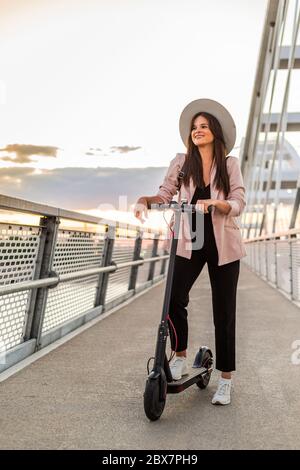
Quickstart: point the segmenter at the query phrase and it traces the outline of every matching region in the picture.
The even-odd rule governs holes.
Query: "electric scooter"
[[[164,298],[161,321],[158,330],[155,354],[153,368],[149,374],[146,383],[144,395],[144,408],[146,416],[152,421],[158,420],[162,414],[165,406],[167,393],[179,393],[195,383],[200,389],[205,389],[209,383],[213,367],[213,356],[211,350],[205,346],[200,347],[195,357],[193,366],[189,374],[183,377],[179,380],[173,380],[166,354],[166,347],[169,328],[169,310],[174,269],[181,215],[181,213],[189,211],[194,212],[197,210],[195,204],[187,204],[187,200],[182,200],[180,204],[172,200],[170,204],[156,204],[151,207],[160,210],[173,209],[175,213],[174,228],[172,231],[172,238]],[[208,210],[211,211],[214,207],[209,205]]]

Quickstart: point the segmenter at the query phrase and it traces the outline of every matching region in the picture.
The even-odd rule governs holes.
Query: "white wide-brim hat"
[[[200,112],[206,112],[216,117],[222,128],[226,147],[227,155],[233,149],[236,138],[236,128],[234,120],[228,110],[218,102],[210,99],[202,98],[204,99],[198,99],[191,102],[184,108],[180,116],[179,123],[179,129],[182,140],[185,146],[187,147],[190,130],[191,121],[194,115]]]

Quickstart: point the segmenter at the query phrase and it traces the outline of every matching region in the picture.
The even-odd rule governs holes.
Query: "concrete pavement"
[[[234,378],[234,391],[231,405],[223,407],[211,405],[210,401],[216,386],[218,374],[215,370],[208,388],[203,391],[194,385],[179,395],[168,395],[165,410],[160,420],[150,423],[144,414],[143,401],[147,359],[154,354],[157,327],[160,319],[165,282],[140,297],[0,384],[0,449],[236,449],[300,449],[300,365],[292,364],[293,342],[300,339],[300,310],[249,270],[242,263],[238,293],[237,326],[237,371]],[[214,346],[210,285],[205,268],[191,291],[189,309],[190,332],[188,361],[190,365],[200,344]]]

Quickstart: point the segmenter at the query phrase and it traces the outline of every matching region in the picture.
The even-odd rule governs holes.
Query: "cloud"
[[[11,161],[11,162],[24,164],[27,163],[31,163],[32,161],[31,157],[35,155],[50,157],[57,157],[57,153],[58,147],[50,146],[42,146],[22,144],[9,144],[4,148],[0,149],[0,153],[1,152],[15,153],[15,156],[6,155],[0,158],[3,161]]]
[[[109,148],[113,150],[110,150],[113,152],[126,153],[137,150],[141,148],[140,146],[136,147],[126,146],[114,146]]]
[[[110,147],[109,153],[105,152],[103,154],[103,150],[99,148],[90,148],[86,153],[85,151],[85,155],[92,156],[108,156],[112,154],[113,153],[127,153],[143,148],[139,146],[136,147],[130,146],[125,145],[127,146],[114,146]]]
[[[50,170],[43,170],[37,173],[28,167],[15,167],[13,168],[0,168],[0,181],[1,193],[6,195],[30,200],[68,209],[89,209],[96,208],[102,204],[111,204],[115,209],[119,209],[119,196],[126,196],[128,205],[135,203],[138,198],[143,195],[152,195],[156,194],[166,172],[166,167],[130,168],[101,167],[97,168],[65,168]],[[14,180],[19,184],[13,184]]]
[[[100,148],[92,148],[90,147],[86,153],[85,151],[85,155],[91,156],[98,155],[100,155],[98,154],[104,151]]]

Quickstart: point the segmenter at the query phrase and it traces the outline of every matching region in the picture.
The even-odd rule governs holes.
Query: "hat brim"
[[[236,140],[236,128],[234,120],[228,110],[218,102],[213,100],[204,98],[205,99],[198,99],[191,102],[184,108],[180,116],[179,123],[179,130],[183,144],[187,147],[190,130],[190,126],[193,116],[199,112],[206,112],[216,117],[222,127],[226,148],[226,152],[228,155],[233,148]]]

